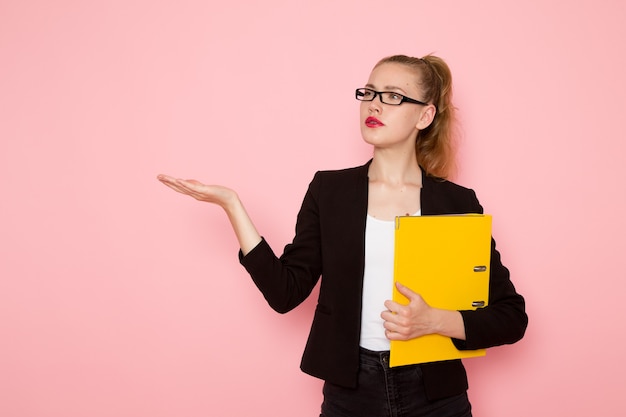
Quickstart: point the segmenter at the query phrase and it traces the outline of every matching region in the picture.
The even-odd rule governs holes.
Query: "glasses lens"
[[[357,100],[366,101],[371,101],[375,97],[375,93],[371,90],[363,88],[361,88],[356,90],[356,98]]]
[[[403,98],[403,96],[399,94],[392,92],[385,92],[381,94],[382,101],[387,104],[397,105],[401,103]]]

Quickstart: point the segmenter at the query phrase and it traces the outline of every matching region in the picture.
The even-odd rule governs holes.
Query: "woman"
[[[362,139],[373,146],[373,158],[363,166],[336,171],[318,172],[310,184],[297,219],[295,238],[279,259],[257,231],[235,191],[219,186],[211,186],[161,175],[158,179],[175,190],[199,200],[217,204],[225,210],[240,244],[240,260],[272,308],[279,312],[287,312],[305,300],[322,275],[319,297],[311,330],[302,359],[301,370],[325,381],[321,416],[384,416],[388,415],[471,416],[471,408],[467,396],[467,378],[461,360],[388,368],[389,340],[406,340],[429,334],[440,334],[451,338],[458,349],[477,349],[516,342],[523,336],[527,323],[524,300],[516,291],[492,241],[489,306],[475,311],[450,311],[430,307],[420,295],[397,283],[397,288],[410,302],[404,305],[391,301],[393,270],[393,221],[396,216],[465,213],[483,213],[473,191],[444,180],[451,164],[450,143],[454,120],[450,71],[444,61],[434,56],[415,58],[400,55],[384,58],[374,68],[365,87],[355,90],[359,101]]]

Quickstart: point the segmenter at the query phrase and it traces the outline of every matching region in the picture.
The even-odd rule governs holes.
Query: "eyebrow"
[[[405,95],[408,93],[400,87],[389,85],[382,87],[385,89],[381,91],[390,91],[397,90]],[[367,88],[374,89],[375,91],[375,86],[371,84],[366,84],[365,87]]]

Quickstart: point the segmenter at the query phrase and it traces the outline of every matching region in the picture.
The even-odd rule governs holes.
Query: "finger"
[[[416,299],[419,295],[410,289],[399,282],[396,282],[396,287],[398,291],[410,301],[412,301]]]
[[[161,182],[168,187],[179,193],[192,197],[201,201],[203,198],[202,192],[192,188],[186,186],[184,182],[174,178],[170,177],[168,178],[164,178]]]
[[[192,195],[198,193],[198,191],[194,185],[190,183],[186,180],[179,179],[177,178],[169,177],[162,180],[163,183],[176,191],[180,192],[180,193],[188,195]]]
[[[396,330],[390,329],[385,329],[385,336],[390,340],[408,340],[408,338],[405,332]]]
[[[170,176],[163,174],[159,174],[157,177],[158,180],[166,184],[171,185],[176,185],[180,187],[191,188],[204,185],[200,182],[192,179],[186,180]]]
[[[399,329],[399,325],[393,322],[389,321],[384,321],[383,324],[383,326],[386,331],[393,332],[397,332]]]
[[[172,183],[174,183],[176,179],[173,177],[166,175],[162,174],[158,174],[160,175],[157,175],[157,179],[163,183],[167,184]]]
[[[176,180],[172,178],[167,178],[169,179],[165,179],[161,180],[162,183],[172,189],[180,193],[186,194],[190,194],[189,193],[188,189],[180,185]]]
[[[387,330],[385,332],[385,336],[390,340],[402,340],[401,334]]]
[[[391,312],[397,313],[402,310],[406,306],[391,300],[387,300],[384,302],[384,306]]]
[[[189,180],[177,179],[176,184],[180,187],[192,193],[204,194],[206,190],[207,186],[199,181],[193,179]]]
[[[385,322],[392,323],[397,326],[403,328],[410,325],[410,310],[406,307],[402,306],[402,310],[398,311],[391,312],[389,311],[385,311],[381,313],[381,317]]]
[[[385,310],[381,312],[380,317],[385,321],[393,321],[395,316],[395,315],[392,311],[388,310]]]
[[[161,174],[157,176],[157,179],[164,184],[173,188],[175,187],[180,188],[180,183],[178,179],[177,178]]]

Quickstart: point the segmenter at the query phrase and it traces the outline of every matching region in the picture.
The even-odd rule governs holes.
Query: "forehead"
[[[373,69],[368,80],[368,84],[371,85],[377,89],[385,89],[398,88],[408,92],[419,92],[419,75],[418,71],[406,65],[398,63],[383,63]]]

